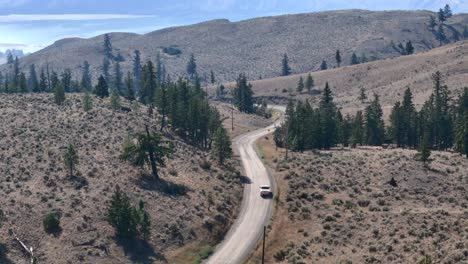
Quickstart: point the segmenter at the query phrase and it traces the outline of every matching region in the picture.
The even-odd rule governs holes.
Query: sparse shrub
[[[282,250],[277,251],[274,255],[275,260],[279,262],[282,261],[284,261],[287,255],[287,252],[285,250],[281,249]]]
[[[417,263],[420,264],[432,264],[432,260],[430,256],[425,256]]]
[[[369,200],[360,200],[359,199],[358,204],[360,207],[365,207],[369,206],[370,202]]]
[[[210,170],[212,165],[211,162],[205,159],[203,159],[200,163],[200,167],[204,170]]]
[[[43,226],[46,233],[55,233],[59,231],[60,231],[60,220],[58,216],[54,213],[50,213],[46,215],[43,220]]]
[[[214,250],[212,246],[208,245],[208,246],[203,247],[199,252],[198,254],[200,259],[203,260],[207,259],[213,254]]]

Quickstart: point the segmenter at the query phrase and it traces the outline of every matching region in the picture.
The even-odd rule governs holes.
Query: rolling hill
[[[290,60],[290,65],[294,73],[301,73],[318,69],[323,59],[327,60],[330,68],[335,65],[335,53],[337,49],[341,50],[344,65],[349,64],[352,53],[365,54],[368,58],[383,59],[401,55],[395,47],[398,43],[412,40],[417,52],[429,50],[440,45],[433,32],[428,27],[429,17],[435,13],[427,11],[381,11],[347,10],[258,18],[237,22],[231,22],[227,20],[215,20],[188,26],[168,28],[142,35],[126,33],[111,33],[110,37],[114,48],[114,54],[121,53],[125,60],[122,64],[123,71],[131,70],[133,52],[137,49],[141,51],[143,60],[154,59],[160,52],[169,74],[175,75],[184,75],[186,64],[191,53],[196,55],[200,76],[207,77],[210,70],[214,70],[219,81],[231,81],[240,73],[245,72],[251,79],[275,77],[279,75],[282,55],[288,53]],[[70,67],[75,74],[79,74],[81,65],[86,59],[91,65],[95,75],[100,74],[103,57],[103,35],[88,39],[71,38],[60,40],[48,47],[21,59],[21,65],[24,70],[32,63],[41,68],[47,63],[58,72]],[[450,18],[443,28],[451,42],[463,31],[464,26],[468,24],[468,15],[462,14]]]
[[[63,106],[56,106],[51,95],[44,94],[8,95],[2,94],[0,98],[0,114],[2,118],[0,136],[0,206],[5,216],[0,233],[0,263],[26,263],[28,257],[10,232],[14,232],[29,247],[33,247],[39,263],[188,263],[198,256],[197,252],[200,247],[213,244],[223,235],[235,216],[242,193],[242,187],[235,162],[223,167],[211,161],[208,153],[185,143],[173,134],[166,134],[174,142],[174,154],[167,162],[166,168],[161,168],[160,174],[163,181],[157,182],[146,176],[145,171],[119,159],[123,140],[128,134],[144,130],[145,125],[150,124],[150,130],[157,130],[156,116],[148,116],[145,105],[130,112],[112,110],[108,99],[93,98],[93,108],[89,113],[82,110],[82,98],[79,94],[69,95]],[[115,232],[107,221],[107,205],[117,187],[129,195],[132,205],[137,205],[140,200],[145,202],[145,207],[151,218],[152,231],[146,243],[139,244],[133,249],[121,245],[115,237]],[[63,161],[63,155],[68,143],[73,143],[77,149],[79,160],[74,176],[69,176]],[[44,216],[53,213],[60,216],[61,231],[49,236],[42,227]],[[123,106],[129,107],[128,102],[123,102]]]
[[[343,67],[324,71],[312,72],[315,83],[315,88],[311,94],[305,92],[297,94],[296,89],[300,77],[306,78],[307,74],[301,74],[254,81],[251,82],[256,97],[271,99],[271,101],[286,102],[289,98],[317,100],[320,98],[319,91],[324,88],[326,81],[330,84],[337,103],[344,111],[353,113],[357,110],[362,109],[367,105],[358,100],[361,88],[365,89],[368,98],[372,99],[374,92],[380,96],[384,111],[388,115],[394,103],[402,99],[404,91],[408,86],[412,90],[416,107],[420,107],[431,94],[433,87],[431,75],[437,71],[443,73],[445,83],[452,92],[453,96],[467,86],[468,76],[468,40],[456,43],[413,55],[394,58],[357,65]],[[232,87],[234,83],[229,83],[226,87]]]

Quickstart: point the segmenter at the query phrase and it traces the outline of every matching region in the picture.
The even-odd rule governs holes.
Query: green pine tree
[[[79,162],[78,154],[73,144],[69,144],[66,151],[64,155],[64,162],[69,172],[69,176],[74,176],[74,173],[75,169]]]
[[[110,98],[110,102],[112,109],[117,110],[119,110],[121,106],[121,103],[120,96],[117,90],[115,89],[113,89]]]
[[[222,126],[219,126],[214,135],[213,144],[213,153],[216,158],[219,162],[219,163],[223,164],[225,160],[230,158],[232,156],[231,141],[227,132]]]
[[[306,90],[310,93],[314,86],[314,80],[311,74],[309,73],[306,80],[305,85]]]
[[[57,105],[62,105],[65,101],[65,92],[62,84],[60,83],[62,82],[58,82],[55,87],[54,90],[54,100]]]
[[[304,80],[302,76],[299,79],[296,90],[298,93],[302,93],[302,92],[304,89]]]
[[[101,98],[104,98],[109,96],[109,91],[107,83],[105,80],[105,78],[101,75],[98,79],[98,83],[95,87],[93,93],[97,96]]]
[[[82,99],[83,105],[83,110],[86,112],[88,112],[92,110],[93,104],[92,98],[88,92],[85,92]]]
[[[291,74],[291,69],[289,65],[289,59],[287,55],[288,54],[284,54],[282,59],[282,63],[281,76],[287,76]]]

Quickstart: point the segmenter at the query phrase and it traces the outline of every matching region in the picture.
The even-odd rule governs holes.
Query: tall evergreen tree
[[[165,73],[163,71],[163,62],[162,64],[160,53],[158,52],[156,57],[155,66],[156,80],[158,85],[160,85],[161,84]]]
[[[314,86],[314,80],[311,74],[309,73],[306,80],[305,85],[306,90],[310,93],[311,91]]]
[[[384,129],[383,113],[382,108],[380,104],[379,96],[375,93],[373,102],[366,108],[365,121],[365,128],[366,144],[374,146],[379,146],[384,143],[385,127]]]
[[[110,61],[107,56],[105,57],[104,57],[102,65],[102,74],[105,79],[107,83],[110,83],[111,79],[110,78],[110,68],[111,64]]]
[[[78,154],[73,144],[69,144],[65,153],[64,156],[63,155],[65,165],[69,172],[69,176],[74,176],[74,173],[75,169],[79,162]]]
[[[186,67],[187,73],[190,79],[193,79],[197,73],[197,65],[196,60],[194,54],[191,54],[188,62]]]
[[[61,79],[60,80],[64,88],[65,92],[71,92],[73,91],[72,82],[72,73],[70,69],[68,68],[66,68],[61,75]]]
[[[135,94],[134,87],[133,89],[134,82],[132,76],[132,75],[129,71],[125,80],[125,88],[126,86],[125,98],[130,101],[134,101],[136,99]]]
[[[291,74],[291,69],[289,65],[289,59],[286,53],[285,55],[284,53],[281,64],[282,65],[281,72],[281,76],[287,76]]]
[[[134,83],[133,85],[134,89],[136,92],[137,93],[140,91],[141,83],[142,66],[141,63],[140,51],[139,50],[135,50],[134,52],[133,65],[133,79]]]
[[[121,107],[121,103],[120,96],[117,90],[113,88],[110,97],[110,103],[113,110],[119,110]]]
[[[351,59],[351,65],[356,65],[360,63],[359,59],[355,53],[353,53]]]
[[[436,35],[437,40],[439,40],[440,44],[440,46],[447,41],[447,37],[444,30],[443,25],[440,25],[438,28]]]
[[[125,95],[125,93],[123,83],[123,75],[121,70],[120,61],[119,63],[118,61],[114,63],[114,71],[113,85],[113,89],[114,89],[121,95]]]
[[[296,90],[298,93],[302,93],[302,92],[304,89],[304,80],[302,76],[299,79]]]
[[[18,56],[17,58],[16,56],[14,61],[13,68],[13,79],[12,77],[14,89],[18,89],[20,78],[20,69]]]
[[[324,60],[323,60],[320,66],[320,70],[327,70],[328,69],[327,62]]]
[[[389,133],[394,143],[396,143],[398,147],[402,147],[404,143],[404,136],[403,117],[403,113],[400,102],[396,102],[392,110],[390,117],[390,122]]]
[[[98,83],[95,87],[93,93],[97,96],[102,98],[110,96],[109,95],[109,89],[104,77],[101,75],[98,79]]]
[[[339,68],[341,64],[342,60],[340,52],[340,50],[337,50],[335,56],[336,61],[337,63],[337,67]]]
[[[154,66],[154,64],[150,61],[149,60],[143,68],[141,85],[140,94],[140,102],[147,104],[152,104],[154,101],[156,91],[157,87],[157,78]]]
[[[464,88],[462,95],[461,94],[458,101],[457,112],[457,123],[455,131],[455,149],[460,153],[468,158],[468,88]]]
[[[435,27],[437,26],[436,18],[432,15],[431,14],[429,21],[429,29],[430,27],[431,31],[435,31]]]
[[[446,19],[451,18],[453,15],[451,8],[449,4],[446,4],[444,8],[444,15]]]
[[[87,62],[89,61],[84,61],[82,69],[82,76],[80,85],[82,91],[86,91],[91,92],[92,88],[92,78],[90,68],[90,64]]]
[[[54,88],[54,99],[56,104],[58,105],[62,105],[65,101],[65,92],[63,86],[60,81],[58,81]]]
[[[402,115],[403,139],[402,143],[404,147],[408,147],[415,148],[418,142],[417,137],[417,113],[415,107],[413,103],[413,97],[410,88],[406,88],[403,100],[401,107]]]
[[[104,41],[103,45],[104,53],[105,57],[109,60],[112,60],[113,58],[112,49],[113,51],[112,44],[110,38],[111,37],[107,34],[105,34],[104,37]]]
[[[13,54],[9,51],[7,51],[7,64],[12,64],[14,63],[14,59]]]
[[[210,81],[212,85],[214,85],[216,81],[214,72],[212,69],[210,72]]]
[[[410,55],[414,53],[414,46],[413,46],[411,41],[409,41],[406,43],[405,52],[406,50],[406,55]]]
[[[39,85],[39,92],[46,92],[48,88],[48,82],[44,69],[41,70]]]
[[[322,97],[320,103],[320,116],[321,118],[320,122],[322,130],[321,137],[321,141],[323,148],[328,149],[335,145],[337,142],[337,123],[335,118],[337,109],[335,103],[334,105],[332,93],[328,83],[328,81],[322,93]]]
[[[424,166],[427,166],[427,163],[431,154],[430,147],[429,149],[428,137],[429,137],[427,132],[424,132],[423,135],[420,146],[418,150],[418,154],[420,161],[424,162]]]
[[[85,112],[89,112],[92,108],[93,107],[93,103],[92,98],[88,92],[85,92],[83,96],[82,103],[83,101],[83,109]]]
[[[239,110],[239,111],[247,113],[253,113],[254,111],[253,100],[253,96],[252,85],[248,82],[246,77],[245,74],[240,74],[236,82],[236,86],[233,93],[234,95],[234,104]]]
[[[22,71],[20,74],[19,81],[19,83],[18,92],[23,93],[24,93],[28,92],[27,80],[25,75]]]
[[[441,8],[440,10],[439,8],[438,14],[438,18],[440,23],[443,24],[447,19],[445,11]]]
[[[360,90],[359,101],[360,99],[361,103],[364,103],[367,99],[367,97],[365,89],[362,87]]]
[[[223,165],[224,161],[232,156],[231,142],[228,134],[225,128],[221,126],[219,126],[214,135],[214,138],[213,153],[217,160]]]
[[[465,26],[463,32],[463,37],[465,40],[468,39],[468,26]]]
[[[358,145],[363,145],[364,143],[364,120],[362,111],[358,111],[353,121],[352,127],[351,138],[350,140],[353,147],[355,147]]]
[[[28,86],[28,90],[29,90],[36,93],[41,91],[40,90],[39,83],[36,71],[35,66],[34,64],[31,64],[29,69]]]

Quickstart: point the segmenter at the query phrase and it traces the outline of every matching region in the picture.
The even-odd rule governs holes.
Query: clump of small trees
[[[137,208],[131,205],[129,197],[124,192],[117,188],[112,197],[109,203],[107,211],[107,220],[110,225],[114,227],[118,239],[127,243],[139,238],[143,240],[147,240],[150,238],[151,230],[151,220],[150,216],[146,210],[144,202],[141,199]]]
[[[340,110],[333,101],[331,89],[327,83],[323,91],[323,95],[318,107],[314,109],[309,102],[289,102],[286,111],[286,119],[283,125],[276,131],[274,137],[278,147],[287,147],[292,150],[302,151],[312,149],[327,149],[338,145],[349,146],[366,145],[377,146],[393,143],[399,147],[419,149],[418,159],[426,163],[430,155],[430,150],[445,150],[453,148],[460,153],[468,156],[468,87],[464,90],[455,104],[451,104],[449,91],[447,86],[443,84],[443,75],[439,72],[435,72],[432,77],[434,89],[432,94],[419,112],[415,108],[411,91],[409,87],[405,92],[403,101],[395,104],[391,112],[389,127],[384,125],[382,108],[379,96],[374,94],[374,99],[367,105],[364,112],[358,111],[355,117],[347,116],[343,117]],[[364,101],[367,97],[364,90],[361,90],[360,100]]]

